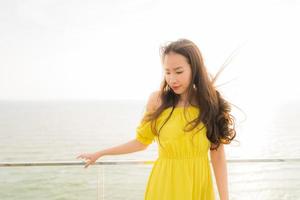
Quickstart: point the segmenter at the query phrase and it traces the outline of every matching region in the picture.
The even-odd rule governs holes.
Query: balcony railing
[[[82,165],[86,164],[82,161],[51,161],[49,162],[0,162],[0,167],[13,167],[22,166],[20,167],[29,166],[75,166]],[[300,158],[276,158],[272,159],[269,158],[265,159],[228,159],[227,162],[230,163],[254,163],[283,162],[300,162]],[[153,161],[145,161],[141,160],[129,161],[125,161],[119,160],[121,161],[101,161],[95,162],[94,166],[95,165],[136,165],[140,164],[144,165],[148,164],[152,164],[155,162]]]
[[[71,200],[75,199],[94,200],[119,200],[117,199],[142,200],[151,168],[154,161],[142,160],[98,161],[87,169],[83,169],[84,161],[80,160],[76,161],[15,162],[0,162],[0,200],[31,199],[61,199]],[[272,159],[227,159],[230,195],[232,200],[239,199],[275,199],[300,199],[300,158],[276,158]],[[217,187],[214,179],[215,192],[217,195]]]

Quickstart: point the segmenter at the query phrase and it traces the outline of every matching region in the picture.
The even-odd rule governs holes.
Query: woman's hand
[[[95,164],[96,160],[100,158],[102,156],[100,152],[95,152],[97,153],[85,153],[78,156],[77,159],[82,158],[80,159],[84,159],[86,163],[84,167],[85,168],[86,168],[90,165]]]
[[[86,168],[90,165],[95,163],[97,159],[98,159],[103,156],[110,155],[115,155],[126,154],[144,150],[146,149],[148,145],[143,144],[136,139],[133,139],[123,144],[106,149],[103,149],[97,152],[93,153],[85,153],[78,156],[77,159],[80,158],[84,159],[86,160],[86,164],[85,167]]]

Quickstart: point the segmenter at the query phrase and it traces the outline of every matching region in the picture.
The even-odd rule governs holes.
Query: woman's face
[[[185,57],[180,54],[179,54],[172,52],[168,54],[166,54],[164,60],[163,59],[164,76],[166,81],[169,86],[174,92],[175,93],[180,95],[181,96],[181,100],[185,101],[187,90],[191,80],[191,68],[187,61]]]

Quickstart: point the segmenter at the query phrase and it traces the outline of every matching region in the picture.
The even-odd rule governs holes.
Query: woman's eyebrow
[[[177,67],[176,66],[175,70],[183,67],[181,66]],[[167,71],[170,69],[166,68],[166,72]]]

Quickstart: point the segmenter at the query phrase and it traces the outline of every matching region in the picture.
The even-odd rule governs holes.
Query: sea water
[[[145,109],[145,101],[138,101],[122,100],[118,101],[0,101],[0,162],[45,162],[81,161],[76,159],[79,154],[88,152],[90,153],[124,143],[135,138],[135,130]],[[238,159],[246,162],[227,162],[230,199],[242,200],[259,199],[265,200],[284,199],[292,200],[300,199],[300,162],[247,162],[247,159],[274,159],[278,158],[295,159],[300,158],[300,126],[298,122],[300,109],[294,105],[288,104],[274,109],[264,110],[245,112],[248,118],[237,118],[237,139],[239,143],[235,142],[225,147],[227,160],[233,160]],[[137,200],[143,199],[147,181],[152,165],[130,164],[126,165],[93,165],[86,169],[82,165],[72,166],[34,166],[12,167],[0,167],[0,200],[59,199],[82,199],[86,200],[105,199],[116,200],[120,199]],[[153,143],[144,151],[120,155],[102,157],[100,161],[156,160],[157,155],[157,144]],[[214,179],[214,187],[217,195],[217,187]]]

